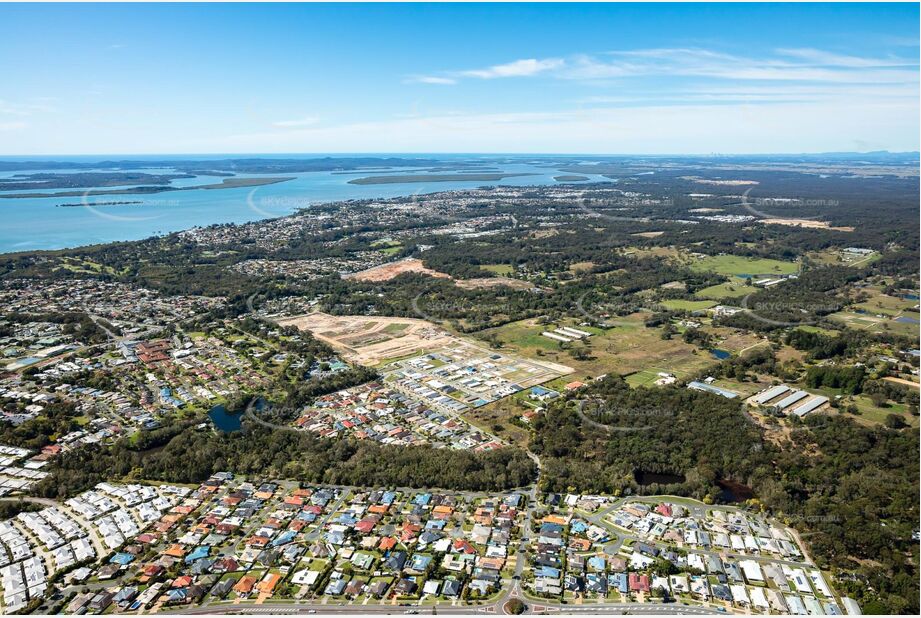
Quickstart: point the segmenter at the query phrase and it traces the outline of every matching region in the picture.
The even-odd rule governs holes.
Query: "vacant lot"
[[[454,284],[458,287],[464,289],[485,289],[499,287],[506,287],[519,290],[528,290],[535,286],[528,281],[506,277],[498,276],[493,277],[470,279],[456,279]]]
[[[449,275],[425,267],[421,260],[414,258],[408,258],[394,262],[377,266],[355,273],[343,276],[344,279],[352,279],[360,281],[377,282],[390,280],[404,273],[416,273],[438,278],[450,278]]]
[[[511,264],[487,264],[479,266],[481,269],[493,274],[498,275],[506,276],[511,274],[515,271]]]
[[[439,348],[456,341],[454,336],[434,324],[420,319],[404,318],[353,316],[335,316],[319,312],[278,320],[281,326],[293,326],[310,332],[318,339],[327,343],[339,351],[348,359],[362,364],[374,366],[391,359],[405,357]]]
[[[692,300],[673,299],[663,301],[659,303],[668,309],[679,311],[687,311],[691,312],[696,311],[705,310],[716,305],[717,303],[713,301],[705,300],[694,301]]]
[[[887,295],[880,290],[873,288],[869,289],[872,295],[871,298],[853,305],[852,308],[856,310],[859,309],[871,314],[880,314],[893,317],[897,317],[903,315],[914,318],[918,318],[918,311],[914,309],[919,305],[918,300],[912,299],[905,299]]]
[[[660,328],[647,329],[643,323],[648,314],[640,313],[618,319],[617,326],[604,330],[578,325],[575,321],[561,322],[555,326],[538,324],[536,319],[524,320],[480,332],[481,336],[494,336],[503,346],[529,358],[541,358],[573,367],[576,373],[564,379],[582,379],[609,373],[626,374],[644,370],[669,372],[684,377],[717,363],[715,359],[708,353],[683,342],[679,337],[663,341]],[[547,330],[551,331],[558,326],[571,326],[595,333],[583,343],[562,344],[542,336],[541,332]],[[569,351],[574,348],[579,349],[584,347],[585,354],[575,358]]]
[[[722,255],[718,256],[710,256],[696,260],[689,265],[693,270],[713,272],[729,276],[743,276],[776,275],[793,274],[798,272],[799,267],[798,263],[761,258],[753,258],[731,255]]]
[[[905,321],[912,319],[917,320],[917,313],[911,318],[904,316],[899,318],[883,317],[877,317],[869,313],[857,313],[850,311],[843,311],[829,315],[829,319],[843,324],[851,328],[878,333],[890,332],[896,334],[918,337],[919,325],[917,321]]]
[[[746,285],[742,282],[735,283],[727,282],[728,283],[719,284],[702,289],[696,292],[695,296],[702,299],[720,300],[741,298],[753,292],[757,289]]]

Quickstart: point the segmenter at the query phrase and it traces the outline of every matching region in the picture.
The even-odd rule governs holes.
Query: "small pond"
[[[242,413],[231,413],[227,411],[223,405],[217,405],[210,410],[208,415],[217,429],[225,433],[232,433],[241,429],[242,419]]]
[[[642,486],[647,486],[653,484],[660,484],[665,485],[685,482],[685,477],[682,475],[666,473],[655,473],[638,470],[634,472],[634,477],[637,483]]]

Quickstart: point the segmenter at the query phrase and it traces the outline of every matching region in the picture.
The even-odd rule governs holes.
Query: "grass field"
[[[513,273],[514,269],[512,265],[508,264],[490,264],[486,265],[481,265],[480,268],[493,274],[498,275],[507,276]]]
[[[881,254],[875,252],[867,256],[850,254],[835,248],[830,248],[820,251],[818,251],[807,254],[809,259],[817,263],[824,265],[843,265],[857,267],[864,267],[878,260]]]
[[[649,314],[641,313],[618,319],[618,325],[605,331],[579,325],[574,321],[561,324],[597,333],[585,343],[590,358],[578,361],[556,341],[543,337],[540,333],[546,330],[552,331],[554,327],[538,324],[536,320],[525,320],[482,331],[479,335],[493,334],[503,344],[503,348],[517,353],[525,357],[551,361],[573,367],[576,372],[564,378],[566,382],[588,378],[610,373],[625,374],[646,370],[673,373],[682,378],[717,363],[710,354],[685,343],[678,336],[666,341],[661,338],[661,328],[645,328],[644,321]],[[566,344],[578,348],[584,344]]]
[[[703,299],[720,300],[740,298],[753,292],[756,288],[739,283],[728,283],[719,284],[702,289],[695,293],[695,297]]]
[[[805,332],[819,334],[827,336],[833,336],[837,335],[839,331],[827,329],[815,326],[809,325],[802,325],[796,327],[796,329]]]
[[[512,444],[522,447],[526,447],[530,438],[530,430],[516,422],[522,413],[533,408],[525,403],[527,390],[512,397],[507,397],[478,408],[469,409],[463,415],[464,419],[472,425],[492,432],[500,438]]]
[[[578,274],[588,272],[595,266],[593,262],[586,261],[584,262],[578,262],[570,264],[569,271],[575,274]]]
[[[660,302],[660,304],[667,308],[672,310],[695,311],[705,310],[716,305],[716,302],[707,300],[700,300],[696,301],[692,300],[672,299]]]
[[[798,263],[761,258],[753,258],[731,255],[721,255],[719,256],[709,256],[695,261],[690,264],[691,269],[698,271],[708,271],[729,276],[752,275],[774,275],[795,274],[799,268]]]
[[[829,318],[834,321],[839,322],[850,328],[877,333],[884,333],[889,332],[909,336],[917,337],[919,332],[919,324],[900,322],[890,318],[878,318],[874,315],[868,314],[860,314],[849,311],[844,311],[829,315]]]
[[[854,398],[854,403],[860,412],[860,415],[852,416],[856,420],[865,424],[884,424],[886,417],[890,414],[896,414],[902,417],[906,424],[916,428],[919,426],[919,418],[908,414],[906,404],[890,402],[889,407],[881,408],[874,405],[870,398],[863,395],[859,395]]]
[[[898,316],[918,305],[918,301],[901,299],[883,294],[878,295],[861,303],[854,304],[852,308],[857,308],[862,309],[871,314],[881,314],[891,316]],[[909,311],[906,315],[913,317],[917,317],[918,313]]]
[[[117,271],[110,266],[100,264],[92,260],[79,258],[66,257],[62,259],[61,268],[75,273],[94,274],[107,274],[114,275],[127,272],[127,268],[122,269],[122,271]]]
[[[627,383],[634,387],[650,387],[655,385],[655,382],[661,378],[656,370],[650,369],[637,372],[626,377]]]

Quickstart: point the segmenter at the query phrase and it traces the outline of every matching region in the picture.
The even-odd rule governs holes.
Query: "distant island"
[[[201,189],[208,190],[263,186],[293,180],[295,177],[272,177],[268,178],[225,178],[219,183],[184,187],[160,186],[141,186],[110,190],[67,191],[54,193],[32,193],[0,194],[0,198],[34,198],[118,195],[149,194],[174,191],[183,191]]]
[[[73,203],[57,204],[56,207],[68,208],[75,207],[90,207],[109,206],[132,205],[142,204],[145,202],[139,201],[109,201],[107,202],[83,203]]]
[[[590,179],[584,176],[574,175],[563,175],[559,176],[555,176],[554,179],[559,182],[573,182],[586,181]]]
[[[532,176],[537,174],[529,173],[463,173],[459,174],[428,174],[393,176],[372,176],[350,180],[348,184],[365,185],[407,183],[466,181],[496,181],[512,177]]]
[[[70,189],[100,187],[118,187],[135,184],[140,185],[167,185],[175,179],[191,179],[196,177],[192,174],[187,173],[153,174],[137,172],[110,171],[110,172],[39,173],[29,174],[18,174],[8,178],[0,178],[0,191],[43,189]]]

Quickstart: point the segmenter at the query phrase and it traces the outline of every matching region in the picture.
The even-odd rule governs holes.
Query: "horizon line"
[[[623,153],[609,152],[506,152],[446,151],[436,152],[414,151],[283,152],[214,152],[180,153],[159,152],[143,153],[52,153],[30,154],[0,154],[0,159],[12,160],[18,157],[32,159],[41,157],[45,158],[60,157],[171,157],[240,156],[259,157],[304,156],[320,158],[375,156],[404,157],[443,156],[479,156],[546,157],[553,156],[573,157],[584,156],[607,157],[704,157],[711,158],[749,156],[813,156],[846,154],[863,155],[881,154],[900,155],[921,155],[921,150],[896,150],[879,149],[873,150],[792,151],[758,152],[712,152],[708,153],[690,152]]]

